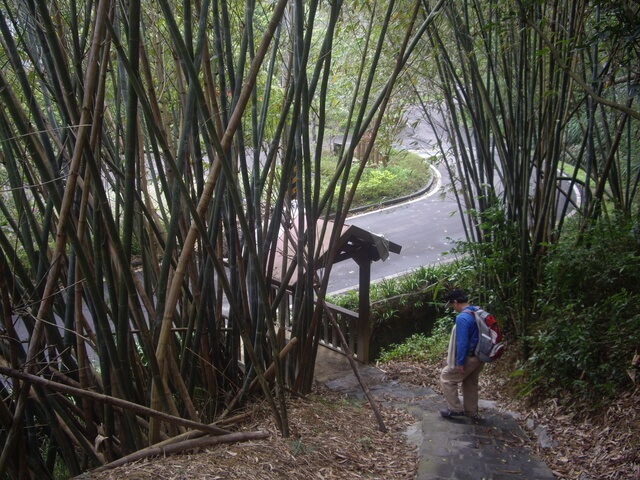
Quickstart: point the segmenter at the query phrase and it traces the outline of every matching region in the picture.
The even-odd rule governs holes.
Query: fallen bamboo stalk
[[[41,385],[52,390],[58,391],[69,394],[92,399],[98,402],[107,403],[140,414],[161,419],[167,422],[215,435],[222,435],[229,434],[228,430],[222,429],[216,426],[185,419],[124,400],[95,392],[74,387],[53,381],[31,374],[0,365],[0,373],[13,378],[18,378],[30,383]]]
[[[252,440],[257,440],[264,439],[269,437],[269,432],[256,431],[254,432],[240,432],[223,435],[219,435],[214,437],[209,436],[201,438],[185,440],[179,443],[168,445],[164,447],[149,447],[138,451],[97,468],[93,472],[100,472],[118,467],[130,462],[154,456],[166,455],[196,448],[201,448],[222,443],[231,443]]]
[[[283,361],[289,353],[298,342],[297,337],[293,337],[284,347],[280,352],[279,356],[281,361]],[[264,376],[267,381],[271,381],[275,374],[275,362],[272,362],[268,368],[264,373]],[[254,378],[251,383],[249,390],[251,392],[255,390],[258,386],[259,382],[258,378]]]
[[[377,420],[380,431],[386,434],[387,430],[378,405],[360,374],[352,353],[348,345],[340,327],[331,311],[327,305],[325,299],[319,299],[326,313],[337,332],[343,350],[363,391],[367,398]]]
[[[188,432],[164,439],[148,448],[161,448],[167,445],[177,444],[185,440],[200,438],[208,434],[201,431],[188,431]],[[243,421],[251,417],[251,413],[245,413],[234,416],[216,421],[216,425],[229,425]]]

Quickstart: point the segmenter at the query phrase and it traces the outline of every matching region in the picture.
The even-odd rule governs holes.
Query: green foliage
[[[434,298],[440,298],[440,292],[453,284],[464,288],[471,284],[467,279],[470,265],[468,257],[459,260],[437,265],[422,266],[402,276],[382,280],[371,285],[370,298],[372,304],[393,297],[412,293],[428,291],[432,292]],[[355,311],[358,307],[358,292],[354,290],[327,299],[332,303]]]
[[[515,223],[509,221],[503,205],[495,204],[482,212],[474,211],[470,213],[476,224],[483,241],[460,241],[452,251],[457,254],[468,256],[469,260],[463,277],[469,287],[460,286],[468,291],[472,300],[495,313],[500,315],[502,326],[514,332],[516,336],[525,335],[527,326],[520,312],[531,310],[533,297],[531,293],[536,270],[532,266],[534,261],[531,252],[522,249],[522,234]],[[523,288],[529,293],[523,295]]]
[[[596,407],[600,401],[608,398],[620,388],[628,387],[631,380],[627,377],[626,370],[635,350],[640,343],[640,315],[637,311],[640,295],[630,295],[627,291],[622,291],[602,304],[593,306],[580,311],[573,305],[564,311],[558,310],[553,321],[548,323],[546,329],[540,332],[532,338],[532,349],[534,353],[528,361],[525,370],[531,377],[531,381],[526,385],[526,390],[540,390],[547,395],[553,395],[578,401],[588,401]]]
[[[398,190],[398,174],[397,169],[393,168],[382,169],[376,168],[367,168],[362,177],[367,188],[358,188],[356,195],[354,197],[354,202],[360,205],[365,205],[370,203],[374,203],[377,199],[383,199],[396,198],[401,190]]]
[[[640,342],[640,258],[639,254],[640,240],[637,224],[624,218],[618,218],[611,221],[600,221],[581,235],[576,231],[566,236],[549,252],[546,264],[544,284],[538,308],[544,319],[537,333],[528,338],[532,354],[522,368],[524,379],[523,393],[536,392],[597,405],[620,389],[631,385],[625,370]]]
[[[565,234],[560,242],[552,248],[545,269],[546,286],[544,295],[552,301],[561,304],[569,302],[579,307],[599,304],[607,301],[609,297],[626,289],[632,294],[640,294],[640,228],[636,222],[620,217],[609,220],[602,220],[592,225],[583,234],[576,228]]]
[[[70,478],[70,472],[67,466],[64,462],[63,458],[59,451],[58,451],[55,458],[55,463],[50,476],[55,480],[65,480]],[[44,459],[48,458],[52,451],[56,448],[51,443],[52,441],[50,437],[41,433],[37,433],[39,445],[38,446],[40,458]]]
[[[469,214],[477,225],[480,233],[479,241],[458,242],[453,252],[461,254],[470,254],[475,257],[474,268],[476,282],[485,286],[488,290],[492,290],[498,283],[503,290],[509,288],[503,281],[518,281],[511,274],[520,263],[520,244],[519,240],[520,234],[516,225],[508,219],[503,205],[495,204],[482,211],[470,211]]]
[[[358,290],[349,290],[349,291],[336,295],[327,297],[328,302],[342,307],[353,311],[357,311],[359,303],[359,295]]]
[[[429,165],[424,159],[417,155],[405,152],[392,151],[388,167],[374,166],[369,166],[364,170],[354,197],[352,208],[360,207],[368,205],[377,205],[386,200],[393,199],[416,192],[425,187],[430,177]],[[335,173],[337,165],[336,158],[328,154],[323,158],[321,166],[322,192],[326,191],[329,181]],[[352,182],[356,172],[356,168],[353,168],[349,177]]]
[[[70,478],[70,473],[68,468],[61,458],[58,458],[55,465],[53,473],[53,478],[56,479],[62,480]]]
[[[354,206],[377,204],[385,200],[397,198],[410,193],[418,191],[426,185],[430,177],[429,166],[420,156],[405,152],[396,152],[392,151],[389,163],[386,167],[370,167],[365,169],[354,198]]]
[[[451,318],[447,317],[443,317],[438,319],[432,332],[429,336],[420,333],[412,335],[404,342],[400,344],[393,344],[387,349],[383,349],[378,359],[379,362],[384,364],[393,361],[434,361],[441,357],[447,349],[452,323]]]
[[[371,297],[380,299],[389,298],[400,294],[405,293],[398,289],[398,281],[394,278],[385,278],[371,286]]]

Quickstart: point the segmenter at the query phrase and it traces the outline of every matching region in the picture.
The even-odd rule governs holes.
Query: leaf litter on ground
[[[126,478],[140,480],[215,479],[238,479],[267,480],[287,478],[340,479],[415,479],[418,459],[414,448],[408,445],[404,433],[416,420],[404,411],[386,407],[381,410],[388,433],[379,432],[372,410],[365,404],[348,400],[342,395],[317,385],[312,394],[304,398],[292,397],[288,399],[288,407],[291,436],[283,439],[273,422],[270,410],[264,402],[254,402],[243,409],[248,419],[235,427],[238,431],[265,430],[270,432],[269,439],[205,448],[193,452],[137,461],[112,470],[81,476],[98,480]],[[640,478],[640,387],[619,396],[597,415],[562,405],[558,399],[549,399],[532,405],[514,395],[509,384],[508,362],[486,365],[481,378],[481,398],[496,401],[501,410],[515,412],[520,425],[528,435],[528,445],[553,471],[559,479],[600,480],[624,480]],[[381,366],[387,378],[441,392],[439,382],[440,363],[395,361]],[[541,431],[549,438],[548,444],[540,441]]]

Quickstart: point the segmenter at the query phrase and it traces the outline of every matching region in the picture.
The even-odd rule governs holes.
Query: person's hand
[[[459,374],[463,375],[464,373],[464,366],[462,365],[458,365],[460,366],[456,366],[456,370]]]

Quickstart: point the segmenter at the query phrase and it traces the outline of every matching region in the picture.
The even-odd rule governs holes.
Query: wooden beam
[[[370,318],[370,294],[371,272],[371,261],[368,255],[353,257],[359,267],[359,319],[357,333],[357,346],[356,353],[359,361],[365,364],[369,363]]]

